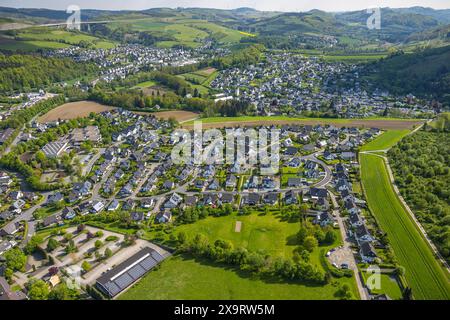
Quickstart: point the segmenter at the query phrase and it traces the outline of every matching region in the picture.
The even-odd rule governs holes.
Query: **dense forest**
[[[56,82],[60,82],[85,76],[95,71],[96,67],[92,64],[76,63],[69,59],[45,58],[35,55],[6,55],[0,54],[0,94],[9,93],[16,91],[26,91],[35,88],[50,85]]]
[[[432,240],[446,259],[450,262],[450,164],[450,138],[449,133],[438,130],[427,131],[423,130],[405,138],[396,146],[389,151],[389,160],[394,173],[396,183],[403,197],[424,227]]]

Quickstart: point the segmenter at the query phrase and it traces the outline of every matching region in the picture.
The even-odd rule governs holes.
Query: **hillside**
[[[313,10],[305,13],[286,13],[261,21],[255,23],[251,25],[256,31],[263,35],[276,35],[294,33],[313,33],[332,34],[336,33],[346,25],[337,21],[332,14],[317,10]]]
[[[250,32],[259,35],[258,39],[244,39],[244,41],[259,42],[267,44],[274,41],[288,47],[298,47],[300,43],[310,42],[316,47],[325,47],[330,44],[326,37],[331,36],[336,37],[335,43],[344,47],[360,48],[365,45],[378,45],[382,42],[395,43],[446,38],[450,20],[450,10],[437,10],[419,7],[397,9],[381,8],[381,30],[367,30],[366,22],[370,14],[365,10],[335,13],[313,10],[306,12],[264,12],[249,8],[240,8],[229,10],[201,8],[153,8],[140,11],[82,10],[81,21],[118,20],[108,26],[109,31],[101,25],[95,25],[95,31],[99,35],[111,37],[115,40],[126,38],[145,38],[143,45],[163,42],[162,46],[181,45],[193,47],[207,37],[223,42],[236,43],[242,41],[238,31]],[[0,18],[4,25],[10,24],[15,29],[15,23],[28,24],[40,24],[64,22],[69,15],[63,10],[33,9],[20,9],[0,7]],[[188,24],[196,21],[210,24],[199,27]],[[137,32],[145,33],[139,36]]]
[[[369,65],[363,70],[363,78],[377,84],[377,86],[397,94],[407,94],[412,93],[417,96],[430,97],[435,97],[442,101],[448,106],[450,105],[450,46],[440,48],[428,49],[411,54],[399,53],[392,56]]]

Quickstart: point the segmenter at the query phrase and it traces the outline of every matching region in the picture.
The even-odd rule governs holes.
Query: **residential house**
[[[218,179],[216,178],[212,180],[208,187],[209,190],[219,190],[220,188],[220,184]]]
[[[145,199],[141,201],[141,207],[147,209],[148,209],[152,208],[155,204],[155,200],[152,198],[148,199]]]
[[[234,202],[234,197],[232,193],[223,193],[220,195],[220,199],[221,203],[226,204],[230,204]]]
[[[288,187],[293,187],[297,188],[302,186],[303,184],[302,179],[300,178],[294,178],[290,177],[289,179],[288,177]]]
[[[176,193],[173,193],[168,200],[164,205],[164,208],[168,208],[169,209],[174,208],[179,206],[183,199],[181,196]]]
[[[268,193],[264,195],[263,202],[266,204],[274,205],[275,204],[278,202],[278,193]]]
[[[92,207],[90,211],[93,213],[98,213],[102,211],[104,209],[105,205],[102,201],[99,201],[95,202],[92,206]]]
[[[333,224],[334,222],[333,216],[330,213],[326,212],[320,212],[319,214],[318,212],[313,222],[314,224],[318,224],[323,227]]]
[[[298,195],[295,191],[289,190],[291,191],[286,192],[284,199],[286,205],[297,204],[298,202]]]
[[[170,211],[166,210],[167,211],[161,212],[155,218],[158,223],[167,223],[171,222],[172,218],[172,213]]]
[[[364,224],[360,225],[355,228],[355,236],[358,243],[368,241],[370,242],[374,240],[373,239],[369,232],[367,228]]]
[[[235,188],[237,183],[237,179],[235,175],[228,175],[226,181],[226,188],[231,188],[231,189]]]
[[[197,205],[197,202],[198,200],[196,196],[186,196],[185,201],[184,203],[186,207],[193,207]]]
[[[42,221],[42,226],[44,227],[48,227],[55,224],[62,224],[63,222],[62,213],[57,213],[55,214],[54,214],[44,218]]]
[[[260,200],[260,195],[257,193],[251,193],[242,197],[242,204],[245,205],[249,205],[251,206],[258,205]]]
[[[368,263],[372,263],[375,259],[377,256],[376,252],[373,246],[370,242],[364,241],[360,243],[360,255],[363,262]]]
[[[131,220],[135,222],[140,222],[144,220],[145,218],[145,216],[143,212],[131,212],[130,215]]]
[[[116,199],[115,199],[108,205],[107,210],[108,211],[115,211],[119,209],[120,205],[119,201]]]

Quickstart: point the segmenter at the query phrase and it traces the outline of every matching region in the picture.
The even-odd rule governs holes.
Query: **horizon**
[[[418,4],[416,1],[404,0],[380,1],[365,0],[357,1],[353,0],[338,4],[331,4],[324,0],[310,1],[304,1],[294,4],[287,0],[278,0],[275,5],[272,0],[261,0],[257,2],[252,0],[233,0],[231,1],[219,0],[217,5],[211,6],[209,1],[201,0],[185,1],[187,0],[172,0],[168,1],[160,0],[147,1],[143,0],[134,0],[128,1],[126,5],[123,2],[111,4],[101,0],[78,0],[75,4],[73,0],[64,0],[56,2],[48,0],[33,1],[31,0],[0,0],[0,6],[19,9],[32,9],[65,10],[69,5],[76,4],[82,9],[89,10],[114,11],[143,11],[153,9],[159,9],[163,8],[174,9],[180,8],[185,9],[205,9],[232,10],[244,8],[248,8],[259,11],[272,12],[305,12],[313,10],[319,10],[329,12],[334,12],[357,11],[375,7],[397,9],[416,7],[428,8],[436,10],[441,10],[450,9],[447,1],[437,0],[422,1]]]

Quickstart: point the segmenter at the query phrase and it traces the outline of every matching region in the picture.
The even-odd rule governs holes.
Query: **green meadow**
[[[196,260],[182,256],[174,256],[163,262],[161,266],[152,271],[118,298],[122,300],[163,300],[167,299],[180,300],[194,300],[198,299],[207,300],[271,300],[332,300],[338,298],[334,295],[338,289],[338,283],[336,282],[323,286],[307,285],[293,282],[289,283],[282,282],[277,279],[259,279],[247,273],[234,270],[228,266],[214,264],[204,260]],[[348,283],[355,295],[358,295],[353,279],[343,278],[339,283]]]
[[[361,151],[387,150],[393,146],[409,133],[410,133],[410,130],[389,130],[362,147]]]

